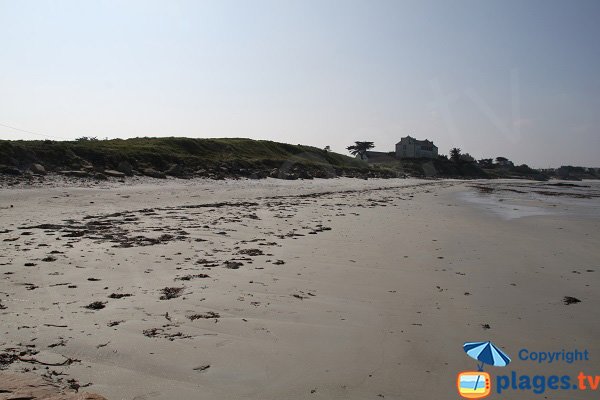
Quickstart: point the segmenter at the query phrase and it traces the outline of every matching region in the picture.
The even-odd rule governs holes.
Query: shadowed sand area
[[[31,371],[65,387],[73,383],[111,399],[456,399],[456,373],[477,367],[461,350],[464,341],[493,340],[514,358],[506,372],[576,375],[582,368],[594,374],[600,369],[599,319],[600,221],[594,212],[579,212],[578,203],[559,203],[573,212],[556,212],[546,204],[532,204],[536,199],[507,199],[523,207],[541,207],[549,212],[519,214],[509,219],[485,209],[495,205],[490,199],[471,201],[464,196],[483,196],[491,190],[474,187],[492,185],[489,181],[341,180],[286,181],[269,179],[260,181],[146,180],[129,186],[110,181],[89,189],[60,185],[4,189],[0,193],[0,265],[1,365],[7,372]],[[585,365],[567,364],[552,367],[516,360],[521,348],[549,351],[587,348],[593,357]],[[589,392],[552,393],[553,398],[588,399]],[[563,302],[566,295],[582,301],[568,306]],[[597,207],[598,198],[589,197],[589,205]]]

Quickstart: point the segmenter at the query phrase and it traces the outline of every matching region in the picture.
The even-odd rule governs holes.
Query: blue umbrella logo
[[[480,362],[478,365],[478,370],[483,372],[483,365],[486,364],[499,367],[503,367],[509,364],[511,360],[510,357],[489,341],[483,342],[466,342],[463,346],[464,351],[471,357]]]

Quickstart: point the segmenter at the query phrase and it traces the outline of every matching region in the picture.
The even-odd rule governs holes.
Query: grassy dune
[[[93,166],[95,170],[116,169],[120,163],[127,162],[136,170],[150,168],[160,171],[166,171],[176,165],[187,174],[218,169],[228,174],[237,174],[249,170],[264,172],[274,168],[296,168],[339,173],[360,174],[383,170],[379,168],[373,168],[364,162],[351,157],[309,146],[288,144],[269,141],[238,138],[204,139],[166,137],[102,140],[54,141],[47,140],[37,141],[0,141],[0,164],[25,170],[33,163],[41,163],[48,171],[55,171]]]

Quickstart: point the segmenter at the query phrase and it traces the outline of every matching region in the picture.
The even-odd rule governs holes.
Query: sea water
[[[541,182],[514,180],[477,180],[469,183],[469,190],[458,193],[459,199],[492,213],[504,219],[511,219],[543,215],[568,215],[572,217],[595,218],[600,218],[600,181],[593,181],[589,180],[577,182],[551,181]]]

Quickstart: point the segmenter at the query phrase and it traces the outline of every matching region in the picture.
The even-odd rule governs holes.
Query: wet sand
[[[463,199],[465,193],[482,193],[468,181],[368,180],[257,181],[147,180],[129,186],[113,181],[85,188],[60,185],[3,189],[0,193],[0,313],[2,320],[0,351],[7,372],[29,371],[65,385],[70,378],[88,391],[113,399],[361,399],[456,398],[456,373],[476,367],[461,349],[464,341],[493,340],[516,360],[519,349],[558,350],[569,347],[587,348],[592,356],[584,370],[597,373],[600,364],[598,305],[600,219],[575,213],[503,218]],[[578,373],[582,365],[540,366],[515,361],[510,367],[522,373]],[[567,392],[551,398],[589,399],[589,393]],[[582,301],[566,306],[565,295]],[[22,360],[40,360],[50,366]]]

